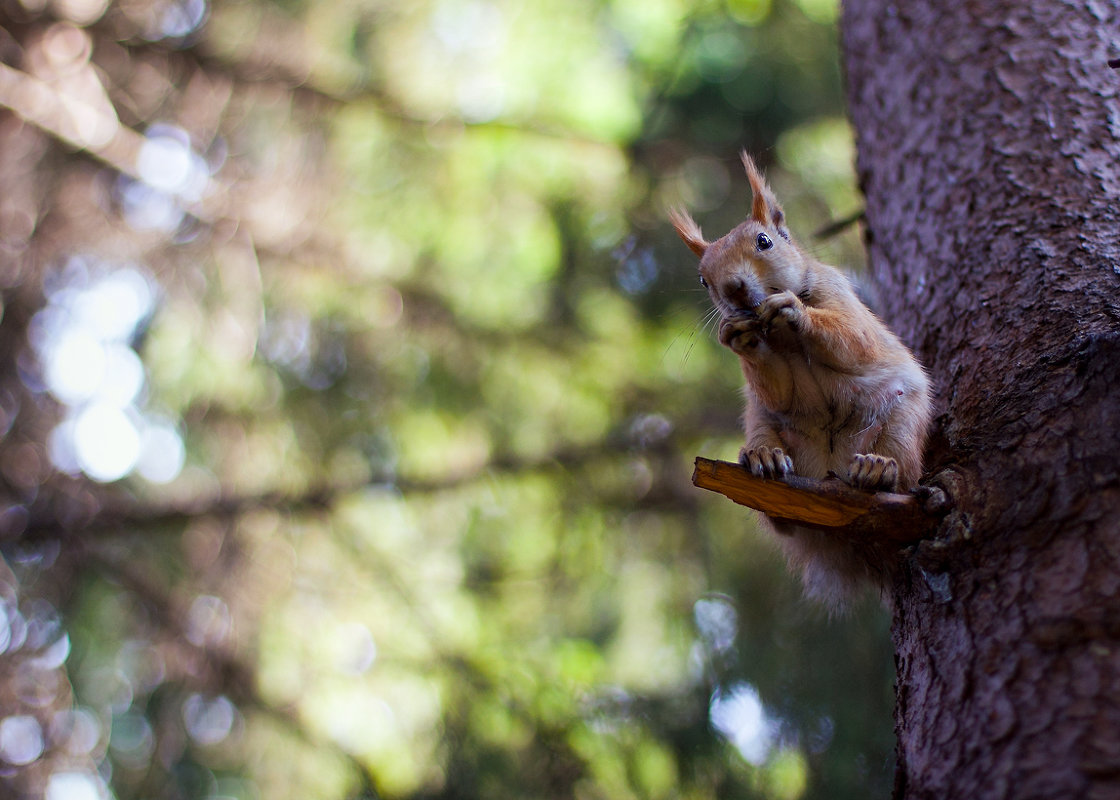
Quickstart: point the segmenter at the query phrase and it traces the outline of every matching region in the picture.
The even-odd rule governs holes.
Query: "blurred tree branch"
[[[137,154],[143,141],[143,137],[119,123],[116,118],[82,98],[64,94],[48,83],[0,62],[0,106],[7,107],[26,121],[75,149],[87,152],[126,175],[139,180],[135,165]]]
[[[83,509],[75,503],[61,512],[56,498],[49,506],[34,505],[20,539],[28,543],[56,539],[78,540],[97,534],[124,533],[136,528],[151,529],[180,526],[199,518],[234,519],[260,509],[268,509],[283,513],[312,513],[330,510],[340,498],[369,490],[382,490],[407,497],[449,491],[498,475],[504,476],[549,470],[577,470],[595,462],[640,454],[658,456],[670,463],[677,451],[668,442],[633,452],[621,437],[613,437],[618,445],[607,449],[600,443],[572,448],[541,457],[508,456],[497,458],[462,474],[426,480],[383,474],[356,483],[313,486],[302,492],[273,491],[237,496],[204,496],[167,504],[144,505],[128,494],[106,494],[98,505],[88,505]],[[680,491],[673,495],[673,484],[657,494],[659,501],[674,507],[692,506],[691,493]]]
[[[308,744],[318,748],[328,748],[346,762],[357,777],[364,797],[381,798],[371,768],[333,740],[313,734],[293,709],[278,707],[262,696],[257,688],[254,668],[230,647],[194,644],[185,636],[187,611],[177,606],[168,585],[152,578],[152,573],[135,562],[126,562],[113,557],[105,548],[87,542],[79,545],[76,553],[102,569],[104,573],[145,605],[174,642],[176,648],[188,657],[187,672],[177,676],[189,686],[208,692],[228,695],[241,709],[260,713],[279,723]]]
[[[209,73],[222,75],[245,87],[257,85],[281,88],[298,100],[336,109],[353,103],[373,105],[388,119],[408,128],[489,130],[523,134],[615,150],[617,146],[612,142],[587,136],[575,130],[547,126],[525,121],[498,120],[472,121],[459,116],[442,114],[437,117],[419,116],[388,91],[363,81],[343,90],[332,90],[317,82],[310,66],[301,59],[298,49],[270,48],[266,57],[255,53],[251,47],[240,48],[233,54],[220,52],[204,38],[182,49],[169,48],[164,42],[139,39],[128,39],[128,52],[135,57],[151,53],[174,60],[182,60]],[[298,39],[298,24],[279,21],[277,16],[269,21],[280,39]],[[88,28],[111,41],[118,41],[122,33],[109,23],[101,22]]]

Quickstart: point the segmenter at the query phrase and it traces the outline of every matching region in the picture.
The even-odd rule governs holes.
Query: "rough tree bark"
[[[926,364],[935,382],[940,420],[926,463],[955,494],[956,507],[933,540],[913,549],[895,595],[898,751],[896,798],[1120,798],[1120,245],[1120,75],[1106,65],[1120,44],[1120,9],[1105,0],[968,0],[848,0],[842,20],[850,106],[858,143],[860,181],[866,196],[870,263],[882,290],[883,314]]]

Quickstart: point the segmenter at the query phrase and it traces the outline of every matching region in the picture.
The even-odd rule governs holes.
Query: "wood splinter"
[[[931,513],[915,495],[882,492],[870,493],[854,489],[835,477],[818,480],[795,476],[780,480],[757,477],[740,464],[697,457],[692,481],[695,486],[722,494],[737,503],[762,512],[774,519],[834,532],[839,536],[864,540],[872,537],[884,541],[896,543],[900,548],[931,536],[936,528],[939,516]]]

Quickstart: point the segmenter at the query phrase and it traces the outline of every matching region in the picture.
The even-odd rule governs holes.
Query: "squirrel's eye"
[[[758,233],[756,240],[757,249],[761,251],[770,249],[773,245],[773,241],[764,233]]]
[[[699,279],[701,286],[705,288],[708,288],[708,283],[706,279],[702,276],[700,276]]]

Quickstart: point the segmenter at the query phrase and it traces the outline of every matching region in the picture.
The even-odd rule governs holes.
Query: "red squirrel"
[[[858,297],[849,279],[837,269],[817,261],[798,246],[790,236],[782,208],[749,154],[741,154],[753,195],[751,217],[715,242],[706,241],[700,228],[686,212],[674,209],[670,217],[680,237],[699,258],[699,276],[721,318],[718,339],[739,357],[745,380],[746,408],[743,417],[746,440],[738,459],[756,476],[775,479],[795,475],[821,479],[831,473],[866,491],[905,491],[914,487],[922,472],[922,453],[931,417],[930,381],[912,353]],[[823,532],[769,520],[792,567],[800,573],[808,596],[840,610],[867,579],[883,588],[890,578],[897,554],[877,543],[853,544]]]

